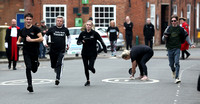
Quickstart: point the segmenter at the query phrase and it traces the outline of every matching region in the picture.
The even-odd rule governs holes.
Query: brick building
[[[200,27],[199,23],[200,19],[199,14],[200,14],[199,9],[200,0],[0,0],[0,25],[4,25],[6,21],[10,26],[10,20],[13,18],[21,18],[17,14],[22,14],[30,12],[34,14],[34,19],[33,23],[38,22],[43,19],[45,20],[47,25],[51,26],[55,25],[55,17],[58,15],[63,15],[65,19],[65,26],[70,27],[74,27],[76,23],[74,18],[81,18],[83,22],[87,21],[89,17],[93,17],[93,21],[97,27],[106,27],[109,25],[109,21],[112,20],[116,21],[117,25],[122,33],[124,34],[123,24],[127,15],[131,17],[131,20],[134,24],[133,32],[134,37],[133,39],[135,44],[135,36],[137,35],[139,36],[140,44],[144,43],[143,31],[143,27],[147,18],[150,17],[155,27],[155,42],[154,40],[155,45],[159,45],[163,43],[161,39],[162,34],[167,25],[170,25],[170,16],[173,14],[177,14],[178,16],[182,16],[186,17],[190,27],[191,40],[196,41],[197,37],[197,31]],[[19,19],[19,22],[23,22],[23,20]]]

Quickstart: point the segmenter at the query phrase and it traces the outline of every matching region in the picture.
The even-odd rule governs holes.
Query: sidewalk
[[[64,59],[65,60],[66,60],[81,59],[80,54],[77,58],[74,54],[65,54]],[[154,46],[153,49],[155,51],[166,51],[166,49],[165,45],[160,45],[158,46]],[[108,53],[103,53],[103,52],[97,56],[99,57],[97,58],[109,58],[110,56],[109,50]],[[24,60],[23,59],[22,50],[20,50],[19,57],[19,61],[17,62],[23,62]],[[47,53],[46,57],[48,58],[44,59],[39,59],[39,61],[50,61],[49,55]],[[4,59],[0,59],[0,63],[8,63],[8,61],[5,57]],[[157,58],[157,57],[164,56],[162,54],[160,54],[158,55],[153,57]],[[118,51],[118,54],[121,54],[121,51]],[[199,48],[200,48],[200,44],[199,46],[196,47]],[[166,57],[166,56],[165,54],[164,57]]]

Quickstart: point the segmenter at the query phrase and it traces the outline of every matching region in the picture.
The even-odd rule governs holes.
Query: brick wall
[[[24,0],[0,0],[0,25],[5,25],[3,24],[7,23],[7,25],[11,25],[11,20],[14,18],[16,18],[16,14],[18,13],[22,13],[24,12],[20,12],[19,9],[23,9],[24,7]]]

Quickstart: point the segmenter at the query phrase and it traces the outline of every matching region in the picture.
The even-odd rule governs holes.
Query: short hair
[[[33,16],[30,12],[26,14],[25,13],[24,18],[29,17],[33,18]]]
[[[110,27],[113,22],[115,27],[115,25],[116,25],[114,20],[111,20],[110,23]]]
[[[171,18],[172,21],[172,18],[176,18],[176,20],[180,20],[179,19],[177,15],[172,15]]]
[[[127,58],[130,54],[130,51],[129,50],[125,50],[121,53],[123,54],[121,55],[123,59]]]
[[[151,18],[147,18],[146,20],[151,20]]]

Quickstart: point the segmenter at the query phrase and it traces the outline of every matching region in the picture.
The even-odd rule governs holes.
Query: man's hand
[[[191,48],[195,48],[196,46],[195,45],[191,45]]]
[[[167,37],[169,36],[165,35],[163,36]]]
[[[32,42],[32,40],[28,35],[26,38],[27,43],[28,42]]]
[[[48,47],[48,45],[46,44],[43,45],[46,47]]]
[[[67,48],[65,49],[69,50],[69,45],[67,43]]]

